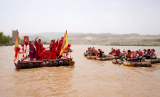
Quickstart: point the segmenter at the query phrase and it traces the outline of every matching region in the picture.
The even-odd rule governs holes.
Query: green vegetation
[[[160,42],[160,39],[155,39],[156,42]]]
[[[145,39],[141,41],[144,42],[152,42],[150,41],[155,42],[160,42],[160,39]]]
[[[0,32],[0,46],[12,46],[12,45],[11,41],[13,39],[8,36],[3,35],[3,32]]]

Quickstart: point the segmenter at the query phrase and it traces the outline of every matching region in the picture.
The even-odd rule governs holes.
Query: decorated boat
[[[22,51],[20,48],[18,44],[19,44],[19,34],[17,31],[17,38],[15,46],[15,56],[14,63],[16,68],[19,69],[32,68],[39,67],[50,66],[48,67],[55,66],[71,66],[75,63],[71,57],[71,53],[69,58],[69,54],[68,52],[71,45],[70,43],[69,45],[68,39],[67,30],[66,33],[65,33],[63,38],[62,36],[60,42],[59,40],[55,41],[55,40],[51,42],[50,46],[48,47],[43,47],[43,45],[39,41],[38,39],[38,43],[36,40],[38,37],[35,39],[35,47],[32,42],[29,42],[29,38],[28,36],[24,36],[24,45],[23,43],[21,44],[22,48]],[[27,45],[29,45],[29,54],[27,54]],[[23,57],[20,60],[19,57],[20,53]],[[64,51],[66,51],[66,54],[64,54]],[[19,60],[16,62],[17,58]],[[35,49],[36,47],[36,51]]]

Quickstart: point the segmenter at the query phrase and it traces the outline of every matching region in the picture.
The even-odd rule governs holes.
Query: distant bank
[[[0,46],[12,46],[11,40],[13,39],[9,36],[6,36],[2,33],[4,32],[0,32]]]
[[[73,45],[99,45],[116,46],[160,46],[160,35],[142,35],[133,33],[131,34],[121,34],[103,33],[96,34],[88,33],[68,33],[68,35],[69,43]],[[63,37],[64,33],[56,32],[45,32],[41,33],[32,35],[26,35],[29,36],[29,40],[33,42],[34,44],[34,38],[38,36],[42,41],[42,43],[46,45],[50,44],[50,41],[54,39],[58,40],[58,37]],[[0,39],[0,45],[11,45],[10,41],[12,40],[12,37],[8,37],[9,41],[2,43]],[[20,32],[20,42],[23,42],[23,35],[22,37]],[[6,35],[5,37],[7,37]]]

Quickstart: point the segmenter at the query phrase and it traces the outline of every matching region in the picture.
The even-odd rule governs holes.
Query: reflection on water
[[[24,96],[37,97],[46,96],[44,97],[56,96],[71,97],[69,96],[75,97],[80,96],[84,97],[109,96],[118,96],[122,97],[135,96],[156,96],[160,96],[160,83],[159,85],[160,79],[160,64],[154,64],[151,68],[143,67],[127,67],[119,65],[112,64],[112,61],[106,61],[88,60],[82,55],[89,45],[74,45],[71,47],[73,51],[71,55],[74,59],[75,63],[75,66],[71,66],[65,67],[66,66],[56,67],[46,67],[40,68],[26,69],[16,70],[13,63],[14,55],[13,46],[9,47],[0,47],[0,51],[1,53],[0,58],[1,62],[0,67],[0,95],[3,97],[10,96],[15,97],[19,96],[20,97]],[[133,49],[131,50],[154,48],[160,58],[160,47],[149,47],[141,46],[143,47],[127,46],[114,46],[114,48],[126,49]],[[111,46],[102,46],[94,45],[95,49],[101,48],[105,53],[109,53]],[[93,47],[93,45],[90,46]]]

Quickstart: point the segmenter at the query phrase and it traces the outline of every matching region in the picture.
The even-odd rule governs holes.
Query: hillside
[[[96,34],[86,33],[88,34],[82,33],[68,33],[69,41],[69,43],[74,44],[78,44],[83,45],[90,44],[94,45],[98,44],[109,45],[160,45],[160,35],[143,35],[132,33],[134,34],[118,34],[104,33]],[[29,35],[30,40],[34,40],[37,36],[42,39],[42,41],[50,42],[51,39],[57,39],[65,35],[63,34],[65,33],[59,32],[60,33],[54,32],[45,32],[47,33],[42,33],[35,35]],[[22,37],[21,38],[22,40]]]

